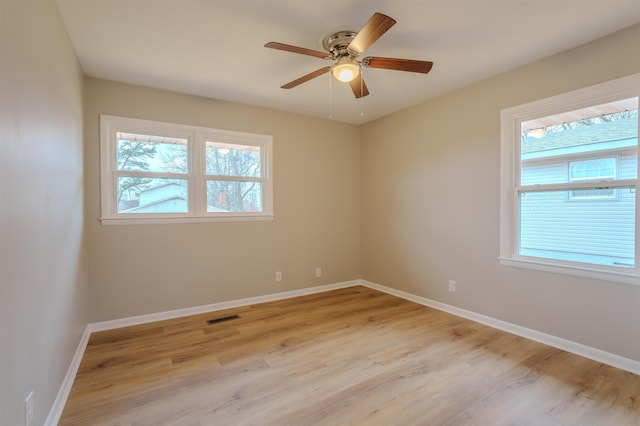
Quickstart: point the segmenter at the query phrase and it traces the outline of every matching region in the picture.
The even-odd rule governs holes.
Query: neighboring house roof
[[[600,144],[607,144],[608,146],[597,149],[616,148],[624,148],[637,145],[638,123],[637,117],[613,122],[604,123],[599,125],[588,125],[573,129],[555,132],[549,132],[540,138],[528,137],[522,140],[521,151],[523,158],[527,157],[532,158],[540,156],[526,154],[546,152],[544,156],[554,155],[548,151],[558,150],[557,155],[562,155],[581,152],[585,152],[585,145]]]
[[[186,187],[177,183],[173,182],[167,184],[147,189],[140,192],[140,201],[139,205],[125,210],[121,210],[120,213],[154,213],[184,211],[188,211],[186,192]],[[229,211],[209,205],[207,210],[210,212],[228,213]]]
[[[158,202],[174,197],[186,198],[185,196],[187,189],[185,186],[175,182],[172,182],[146,189],[140,192],[140,205],[144,205]]]
[[[140,192],[140,201],[138,206],[121,211],[121,213],[137,213],[171,211],[175,212],[177,208],[186,207],[187,200],[186,193],[186,189],[183,185],[174,182],[147,189]]]

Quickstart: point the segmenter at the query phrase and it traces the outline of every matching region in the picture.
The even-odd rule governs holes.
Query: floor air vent
[[[240,318],[240,316],[236,314],[237,315],[233,315],[222,317],[209,320],[207,320],[207,324],[211,325],[214,324],[228,321],[238,319]]]

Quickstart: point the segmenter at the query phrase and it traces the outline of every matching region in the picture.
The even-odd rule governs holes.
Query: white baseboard
[[[377,290],[426,306],[436,309],[486,325],[501,330],[578,355],[636,374],[640,376],[640,362],[572,341],[557,337],[481,314],[459,308],[406,292],[363,280],[359,280],[361,285]]]
[[[101,331],[203,313],[308,295],[360,285],[373,289],[464,318],[535,341],[554,347],[636,374],[640,375],[640,362],[571,341],[470,311],[459,308],[399,290],[360,279],[333,284],[313,287],[242,299],[162,312],[88,324],[75,353],[60,390],[45,422],[45,426],[54,426],[58,423],[76,375],[90,336],[92,332]]]
[[[52,407],[43,426],[55,426],[58,424],[78,370],[91,333],[88,326],[87,326],[82,336],[63,381]]]
[[[353,280],[339,283],[312,287],[253,297],[180,309],[113,320],[88,324],[91,332],[101,331],[141,324],[158,321],[172,319],[192,315],[222,310],[295,297],[319,293],[337,289],[350,287],[360,285],[360,280]]]

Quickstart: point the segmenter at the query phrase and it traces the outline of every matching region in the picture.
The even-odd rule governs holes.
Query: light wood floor
[[[442,425],[640,425],[640,377],[575,355],[363,287],[354,287],[335,291],[92,334],[59,425],[63,425]],[[241,318],[209,325],[205,321],[238,313]]]

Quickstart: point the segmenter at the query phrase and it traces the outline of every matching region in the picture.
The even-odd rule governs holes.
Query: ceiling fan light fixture
[[[349,82],[357,78],[360,73],[360,65],[352,59],[348,57],[340,58],[332,68],[332,73],[334,77],[338,80],[342,82]]]

